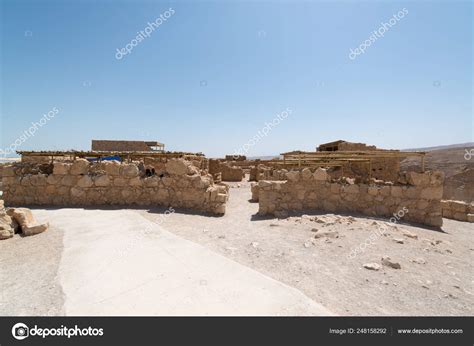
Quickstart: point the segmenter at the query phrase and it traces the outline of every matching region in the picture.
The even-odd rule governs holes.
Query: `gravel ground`
[[[249,202],[251,195],[248,182],[232,183],[226,213],[222,218],[176,212],[166,217],[158,215],[163,210],[142,212],[145,217],[158,222],[175,234],[205,246],[236,261],[298,289],[317,302],[339,315],[406,315],[410,316],[461,315],[473,315],[474,310],[473,259],[474,251],[473,236],[474,228],[472,224],[445,219],[442,231],[405,224],[392,225],[385,220],[353,216],[340,216],[331,214],[294,216],[286,219],[262,218],[257,216],[258,204]],[[382,235],[377,237],[373,245],[366,247],[364,251],[351,259],[349,255],[354,247],[364,242],[374,232],[382,229],[388,230]],[[401,270],[382,265],[381,259],[388,255],[392,261],[400,264]],[[379,270],[364,269],[364,264],[376,263],[380,266]]]

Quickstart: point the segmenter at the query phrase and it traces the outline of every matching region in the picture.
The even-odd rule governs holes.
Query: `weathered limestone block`
[[[172,187],[170,186],[174,185],[175,181],[174,179],[168,176],[166,176],[161,179],[161,180],[164,186],[168,187]]]
[[[400,186],[392,186],[391,191],[391,195],[394,197],[402,197],[403,195],[403,188]]]
[[[192,164],[191,164],[187,166],[187,170],[186,174],[189,175],[196,175],[200,173],[198,172],[200,172],[198,168]]]
[[[9,238],[13,237],[15,231],[13,219],[8,215],[6,213],[2,205],[2,209],[0,211],[0,240],[8,239]]]
[[[468,204],[466,202],[460,201],[450,201],[449,204],[450,207],[454,212],[467,213],[468,208]]]
[[[42,224],[38,224],[35,220],[30,209],[24,208],[9,208],[6,213],[19,224],[22,233],[26,236],[37,234],[43,232],[49,228],[49,223]]]
[[[127,186],[129,183],[129,179],[121,177],[115,177],[113,180],[113,185],[116,186],[121,186],[119,187]]]
[[[426,174],[427,173],[408,172],[406,175],[409,184],[412,185],[422,185],[422,186],[431,184],[430,183],[430,175]]]
[[[354,184],[355,185],[347,185],[343,187],[343,191],[346,193],[351,194],[358,194],[359,192],[359,186]]]
[[[443,187],[441,186],[437,187],[429,187],[425,188],[421,191],[421,195],[420,195],[422,199],[435,200],[439,200],[442,198],[443,192]]]
[[[101,176],[96,176],[94,179],[94,183],[96,187],[106,187],[110,185],[110,178],[106,175],[99,175]]]
[[[313,176],[313,174],[309,168],[305,168],[301,171],[301,175],[302,179],[308,181],[306,180],[311,180]]]
[[[21,180],[21,185],[24,186],[31,186],[31,176],[30,174],[26,174],[28,175],[23,176]]]
[[[287,173],[286,174],[286,178],[290,181],[295,182],[299,180],[300,178],[300,172],[296,171],[291,171]]]
[[[88,160],[79,158],[75,160],[72,164],[70,168],[70,174],[73,175],[83,175],[88,173],[89,168],[90,164]],[[57,173],[55,174],[60,174],[58,173]]]
[[[227,201],[227,197],[228,195],[227,194],[219,193],[218,193],[216,198],[216,202],[220,203],[224,203]]]
[[[137,177],[139,174],[139,170],[137,166],[138,165],[132,164],[123,164],[121,170],[122,175],[130,178]]]
[[[329,178],[329,176],[326,169],[320,168],[318,168],[313,174],[313,179],[319,181],[327,181]]]
[[[368,190],[368,194],[373,196],[377,196],[379,191],[379,187],[375,186],[369,186]]]
[[[128,185],[134,187],[138,187],[143,185],[143,180],[138,177],[135,177],[130,179]]]
[[[70,164],[58,162],[56,163],[54,163],[53,172],[54,175],[65,175],[69,174],[70,166]]]
[[[105,171],[107,175],[112,176],[119,176],[120,174],[120,170],[121,166],[120,162],[116,161],[117,160],[113,160],[111,161],[105,161],[101,162],[101,166],[100,167]]]
[[[263,189],[264,190],[271,190],[273,185],[273,182],[265,180],[260,180],[258,183],[259,188]]]
[[[47,175],[45,174],[38,174],[36,175],[31,175],[30,178],[30,182],[32,186],[46,186],[47,184]]]
[[[144,179],[143,180],[144,186],[147,187],[158,187],[160,180],[158,177],[154,176],[150,177],[148,177]]]
[[[259,187],[257,183],[251,183],[251,200],[254,202],[258,202],[259,198]]]
[[[86,196],[84,190],[76,187],[72,187],[71,190],[71,196],[74,198],[78,198]]]
[[[238,182],[242,181],[242,180],[244,176],[244,172],[242,168],[240,167],[232,167],[227,164],[222,164],[221,167],[221,173],[222,181],[229,181]]]
[[[52,174],[47,177],[47,184],[51,185],[55,185],[59,184],[63,177],[64,176]]]
[[[473,213],[471,213],[472,209],[472,203],[468,203],[463,201],[447,200],[442,200],[440,204],[442,211],[442,216],[446,218],[462,221],[473,222],[472,217]]]
[[[82,188],[87,188],[93,186],[93,181],[91,177],[87,175],[85,175],[78,179],[77,183],[77,187],[78,186]]]
[[[167,172],[172,175],[185,175],[187,172],[189,163],[188,163],[184,160],[175,159],[171,159],[166,163],[165,167]]]
[[[209,194],[209,200],[211,201],[215,201],[219,192],[219,188],[218,190],[217,186],[212,186],[208,188],[207,191]]]
[[[61,181],[61,185],[66,186],[72,186],[76,185],[78,179],[76,176],[68,175],[64,175]]]

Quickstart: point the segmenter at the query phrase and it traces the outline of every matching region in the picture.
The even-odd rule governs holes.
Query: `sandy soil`
[[[49,316],[64,315],[63,304],[64,300],[62,288],[59,282],[58,273],[63,246],[63,231],[51,227],[48,231],[34,236],[24,237],[17,234],[11,239],[0,241],[0,315],[32,315]]]
[[[161,216],[162,210],[152,210],[140,213],[151,220],[162,223],[163,227],[182,237],[203,245],[230,258],[300,290],[308,296],[337,314],[346,315],[473,315],[474,310],[473,259],[474,251],[473,236],[474,228],[472,224],[445,219],[442,231],[404,224],[393,225],[382,219],[372,219],[355,216],[340,216],[331,214],[294,216],[287,219],[262,218],[257,216],[258,204],[249,202],[250,190],[248,182],[231,183],[230,198],[225,216],[213,217],[175,212],[165,217]],[[366,241],[371,234],[383,228],[388,230],[364,251],[353,258],[348,257],[354,247]],[[401,269],[395,269],[381,264],[382,256],[387,256],[401,265]],[[369,270],[362,266],[369,263],[377,263],[382,267],[378,270]]]

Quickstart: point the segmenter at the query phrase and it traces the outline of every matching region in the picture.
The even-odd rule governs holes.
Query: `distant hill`
[[[252,160],[258,160],[256,159],[263,160],[267,160],[278,159],[279,157],[279,155],[275,155],[271,156],[259,156],[247,157],[247,159]]]
[[[456,144],[444,146],[426,148],[410,149],[413,151],[426,151],[426,169],[431,170],[439,170],[445,173],[444,199],[451,199],[469,201],[474,201],[474,155],[466,154],[466,150],[474,149],[474,143],[470,143]],[[407,158],[401,162],[401,169],[406,171],[411,170],[420,171],[421,167],[419,158]]]
[[[430,147],[420,148],[403,149],[400,151],[430,151],[446,149],[465,148],[474,148],[474,142],[468,142],[466,143],[454,144]]]

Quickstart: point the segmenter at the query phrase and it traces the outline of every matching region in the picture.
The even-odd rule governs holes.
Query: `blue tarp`
[[[89,158],[86,160],[93,162],[101,160],[102,161],[110,161],[114,160],[121,161],[121,158],[118,156],[107,156],[109,157],[95,158]]]

